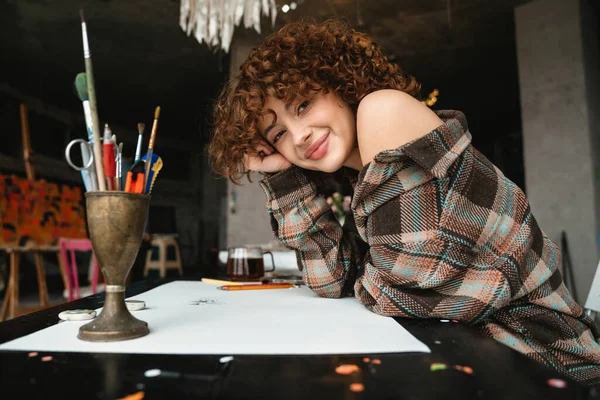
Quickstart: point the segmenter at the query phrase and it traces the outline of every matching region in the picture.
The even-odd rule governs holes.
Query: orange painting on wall
[[[47,245],[57,245],[59,237],[72,238],[87,238],[87,233],[81,188],[76,186],[60,185],[42,180],[33,181],[18,177],[0,174],[0,221],[2,225],[2,234],[0,238],[0,246],[24,246],[28,244]]]

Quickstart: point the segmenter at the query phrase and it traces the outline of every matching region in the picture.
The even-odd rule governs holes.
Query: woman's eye
[[[275,135],[272,142],[273,144],[277,143],[277,142],[286,131],[287,130],[282,130],[275,134]]]
[[[297,109],[297,113],[299,114],[309,105],[309,101],[307,100],[306,100],[299,104],[299,105]]]

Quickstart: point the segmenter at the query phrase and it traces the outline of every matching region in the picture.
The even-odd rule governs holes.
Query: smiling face
[[[265,106],[266,113],[258,122],[257,127],[270,144],[291,163],[306,169],[328,172],[335,172],[347,163],[352,153],[356,151],[356,128],[355,115],[348,105],[330,92],[317,94],[309,99],[298,99],[287,105],[280,99],[269,98]]]

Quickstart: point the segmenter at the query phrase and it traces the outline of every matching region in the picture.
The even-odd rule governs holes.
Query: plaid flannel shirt
[[[355,183],[351,209],[342,228],[323,196],[317,195],[315,186],[298,167],[292,167],[259,182],[267,196],[267,204],[275,236],[286,246],[296,251],[305,282],[318,295],[326,297],[354,296],[371,311],[386,316],[453,319],[467,323],[500,342],[581,382],[595,384],[600,382],[600,331],[570,295],[557,268],[561,259],[560,251],[538,226],[523,192],[472,146],[465,116],[458,111],[439,111],[443,125],[414,141],[396,149],[383,151],[361,170]]]

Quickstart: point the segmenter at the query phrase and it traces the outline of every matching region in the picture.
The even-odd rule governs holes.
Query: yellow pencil
[[[257,284],[235,285],[230,285],[230,284],[217,287],[217,289],[228,291],[251,290],[257,290],[280,289],[287,289],[296,287],[290,283],[265,283],[263,284]]]
[[[201,281],[205,283],[223,285],[243,285],[243,283],[230,281],[220,280],[206,278],[202,278]]]

